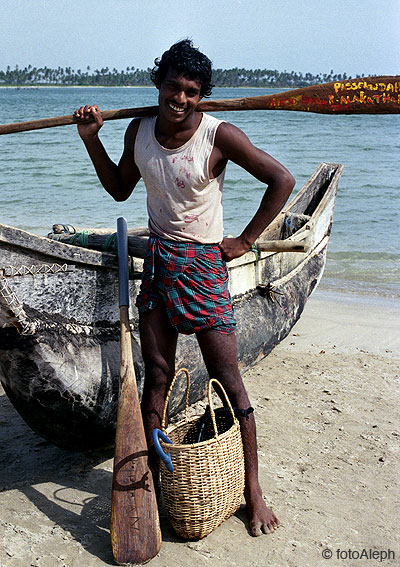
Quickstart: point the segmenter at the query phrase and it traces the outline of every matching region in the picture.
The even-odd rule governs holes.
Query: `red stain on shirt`
[[[184,216],[184,222],[188,224],[193,222],[195,221],[199,222],[199,219],[198,215],[194,214],[189,214]]]
[[[183,180],[181,180],[177,177],[175,180],[175,184],[180,188],[182,189],[186,186]]]

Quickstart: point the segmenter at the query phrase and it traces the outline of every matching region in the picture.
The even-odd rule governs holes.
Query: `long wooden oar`
[[[133,361],[129,317],[129,298],[127,228],[125,219],[121,217],[118,221],[117,240],[118,244],[119,282],[121,342],[121,363],[113,476],[111,515],[111,541],[114,559],[119,564],[135,564],[147,562],[157,554],[161,545],[161,535],[156,497],[151,473],[148,462],[148,449],[142,419]]]
[[[287,91],[282,93],[243,98],[216,100],[204,100],[199,103],[197,110],[207,112],[233,111],[244,110],[285,110],[331,114],[393,114],[400,113],[400,76],[379,76],[326,83]],[[0,125],[0,134],[6,134],[80,123],[73,115],[66,115],[57,117],[19,123]],[[145,107],[102,111],[103,120],[112,120],[155,115],[158,110],[158,106]]]

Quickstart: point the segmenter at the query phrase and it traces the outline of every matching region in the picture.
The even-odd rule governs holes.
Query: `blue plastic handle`
[[[159,439],[160,436],[163,441],[172,445],[172,441],[159,429],[155,428],[152,433],[153,442],[157,452],[164,463],[166,467],[169,472],[173,472],[174,468],[170,454],[165,453],[162,448]]]
[[[119,217],[117,220],[117,233],[118,255],[119,277],[119,306],[129,306],[129,284],[128,261],[128,239],[127,224],[125,218]]]

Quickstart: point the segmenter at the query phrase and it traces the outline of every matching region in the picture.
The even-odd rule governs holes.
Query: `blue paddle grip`
[[[129,306],[129,284],[128,261],[128,240],[127,223],[124,217],[119,217],[117,220],[117,236],[118,256],[119,278],[119,306]]]

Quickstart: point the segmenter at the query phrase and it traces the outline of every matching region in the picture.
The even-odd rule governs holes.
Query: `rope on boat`
[[[117,234],[116,232],[108,236],[104,245],[104,251],[117,251]]]
[[[10,315],[12,315],[11,322],[19,331],[23,335],[30,335],[35,333],[35,324],[31,322],[26,314],[20,301],[14,292],[11,290],[5,277],[0,277],[0,302],[10,311]]]
[[[88,237],[90,233],[88,230],[83,230],[81,231],[76,233],[71,236],[68,243],[71,244],[76,244],[81,246],[85,248],[88,248]]]
[[[77,232],[74,226],[70,225],[56,224],[53,227],[53,232],[48,234],[48,238],[67,243],[67,244],[79,246],[90,249],[99,250],[99,244],[89,246],[89,235],[96,236],[96,233],[90,230],[82,230]],[[108,235],[102,247],[102,251],[117,254],[117,233],[115,232]],[[129,255],[129,273],[130,279],[137,279],[138,274],[135,270],[134,258]],[[63,238],[64,236],[71,234],[71,236],[68,240]],[[68,268],[62,271],[70,271]],[[50,272],[54,274],[58,272]],[[1,268],[0,270],[0,277],[1,275]]]
[[[253,243],[249,250],[250,251],[254,253],[256,257],[256,261],[258,262],[261,256],[261,254],[255,243]]]
[[[64,265],[56,264],[42,264],[40,265],[36,265],[28,266],[24,265],[18,266],[13,266],[11,265],[4,268],[0,268],[0,276],[9,277],[44,274],[53,274],[69,272],[75,269],[75,265],[62,264]]]

